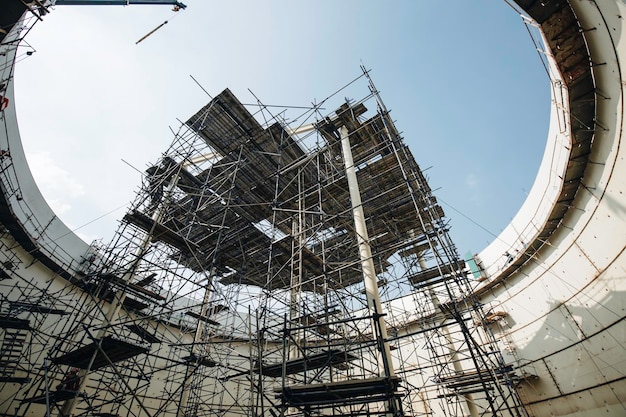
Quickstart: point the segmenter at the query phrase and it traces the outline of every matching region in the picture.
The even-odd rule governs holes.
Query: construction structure
[[[449,238],[447,221],[423,174],[394,125],[366,70],[348,86],[361,85],[365,98],[343,102],[333,113],[323,115],[319,105],[306,110],[289,124],[257,102],[255,116],[227,89],[183,125],[163,157],[145,171],[144,181],[113,242],[91,250],[80,267],[80,273],[62,287],[44,289],[50,303],[41,302],[42,293],[23,282],[3,292],[3,328],[14,336],[5,339],[3,351],[16,351],[10,363],[29,363],[24,370],[5,366],[3,381],[22,384],[10,402],[20,416],[44,405],[48,414],[56,407],[61,415],[141,416],[258,415],[497,415],[526,416],[515,389],[524,375],[515,363],[505,363],[490,327],[490,318],[473,295],[474,277]],[[25,331],[35,340],[43,334],[55,335],[34,352],[15,347],[25,344]],[[25,310],[41,320],[17,319]],[[328,105],[337,95],[322,101]]]
[[[516,1],[529,15],[527,23],[545,43],[545,64],[552,80],[553,116],[546,155],[526,204],[498,240],[477,255],[460,257],[449,237],[446,219],[422,172],[401,138],[367,71],[331,97],[307,109],[273,112],[261,102],[244,105],[227,89],[183,124],[161,159],[145,169],[144,180],[112,243],[87,245],[62,224],[37,191],[21,147],[13,99],[13,68],[20,56],[16,48],[32,23],[41,19],[50,2],[17,0],[2,6],[0,41],[0,221],[0,413],[4,416],[240,416],[415,415],[431,416],[622,415],[625,382],[624,352],[624,188],[622,135],[624,82],[619,68],[625,50],[619,35],[624,28],[622,3],[574,0],[563,2]]]

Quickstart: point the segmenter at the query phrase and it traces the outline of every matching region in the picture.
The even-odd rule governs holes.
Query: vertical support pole
[[[292,334],[293,343],[289,348],[287,359],[298,357],[300,351],[305,340],[306,331],[299,327],[306,324],[305,318],[306,312],[303,304],[302,295],[303,263],[302,249],[305,241],[304,232],[304,224],[305,220],[304,215],[302,183],[302,171],[299,167],[296,178],[298,190],[298,211],[292,219],[292,237],[291,270],[290,295],[290,316],[289,318],[292,323],[298,322],[297,327]]]
[[[290,290],[289,319],[291,323],[303,319],[301,312],[300,298],[301,280],[300,269],[299,265],[300,259],[300,220],[298,215],[298,219],[292,218],[292,236],[293,236],[291,248],[291,271]],[[294,329],[294,339],[295,343],[291,344],[287,347],[286,360],[294,358],[298,356],[298,351],[300,348],[300,329]]]
[[[285,401],[284,394],[287,383],[286,379],[287,377],[287,348],[288,344],[287,340],[290,336],[288,326],[287,316],[284,314],[284,320],[282,336],[282,346],[283,358],[282,367],[281,390],[281,412],[280,417],[286,417],[288,407],[285,406]]]
[[[215,274],[215,267],[212,267],[210,271],[207,283],[205,288],[202,305],[201,306],[200,318],[198,321],[192,345],[191,346],[191,350],[192,358],[195,354],[195,345],[203,339],[203,331],[205,326],[205,322],[202,318],[207,317],[208,304],[211,292],[211,288]],[[186,410],[189,398],[191,387],[191,382],[195,372],[195,368],[192,368],[192,372],[189,372],[189,367],[191,363],[186,371],[185,379],[183,381],[181,389],[181,398],[177,412],[177,417],[182,417],[186,414]]]
[[[48,373],[49,367],[47,358],[44,358],[43,368],[44,370],[45,387],[46,405],[46,410],[45,417],[50,417],[50,393],[49,384]]]
[[[394,376],[394,369],[387,337],[386,323],[382,314],[382,306],[378,289],[376,273],[371,251],[364,213],[349,137],[348,129],[343,125],[340,129],[342,151],[351,201],[363,276],[366,298],[370,313],[373,317],[372,324],[373,336],[378,334],[380,343],[379,373],[387,377]],[[389,403],[389,411],[393,413],[398,409],[394,398],[390,398]],[[383,369],[381,369],[380,361],[382,361]]]
[[[255,396],[254,382],[255,378],[254,374],[255,364],[253,346],[253,340],[256,339],[256,343],[258,343],[257,350],[257,354],[261,348],[260,343],[261,343],[258,337],[252,338],[252,310],[250,304],[248,307],[248,341],[248,355],[250,359],[249,380],[249,403],[253,411],[252,415],[260,415],[258,404],[258,393],[256,397]],[[258,310],[255,310],[255,325],[258,329]],[[258,360],[258,372],[260,376],[262,373],[261,364]],[[259,390],[262,390],[262,380],[259,376]]]

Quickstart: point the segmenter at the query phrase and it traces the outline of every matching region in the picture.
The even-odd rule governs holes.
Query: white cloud
[[[55,213],[60,214],[67,212],[71,209],[73,202],[85,194],[85,187],[76,179],[71,176],[68,171],[57,165],[51,156],[48,152],[35,152],[27,155],[28,164],[35,180],[40,190]]]
[[[465,179],[465,183],[468,187],[472,189],[476,189],[478,187],[479,183],[477,176],[473,173],[471,173],[467,175]]]

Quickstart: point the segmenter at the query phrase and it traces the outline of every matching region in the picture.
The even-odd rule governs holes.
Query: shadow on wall
[[[547,415],[545,407],[549,407],[554,415],[564,415],[583,410],[591,410],[612,405],[619,407],[621,401],[617,394],[626,392],[626,362],[623,358],[626,329],[623,312],[626,296],[624,292],[609,290],[608,286],[604,285],[598,290],[607,293],[601,298],[588,293],[581,293],[569,303],[553,301],[549,313],[540,329],[526,345],[515,352],[515,356],[520,358],[522,381],[519,388],[524,402],[531,406],[539,404],[542,415]],[[626,277],[622,276],[614,279],[624,281]]]
[[[626,219],[626,206],[620,201],[611,194],[607,193],[603,195],[602,199],[605,203],[610,209],[611,213],[614,213],[622,220]]]

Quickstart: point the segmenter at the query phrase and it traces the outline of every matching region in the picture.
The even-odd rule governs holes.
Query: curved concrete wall
[[[482,289],[483,300],[495,310],[508,313],[505,319],[493,325],[511,361],[518,360],[528,378],[521,386],[522,397],[532,415],[625,415],[626,409],[622,399],[626,396],[626,360],[624,356],[626,269],[626,210],[624,150],[621,146],[623,123],[623,67],[626,49],[623,38],[626,10],[623,2],[570,1],[589,51],[591,72],[595,86],[595,109],[593,135],[582,178],[572,201],[549,236],[524,241],[527,229],[538,234],[546,221],[543,215],[547,198],[556,207],[555,197],[560,192],[539,178],[528,200],[502,236],[480,254],[492,276]],[[561,188],[567,184],[562,167],[564,154],[576,152],[577,131],[563,128],[558,101],[555,99],[547,150],[539,175],[555,174],[561,177]],[[565,113],[571,126],[576,123],[573,107],[568,106]],[[541,7],[538,2],[521,2],[531,13]],[[509,266],[502,254],[508,251],[516,257]],[[570,154],[566,165],[570,167],[577,162]],[[526,245],[537,248],[525,256]],[[539,214],[535,219],[531,214],[534,210]]]
[[[7,35],[0,46],[0,84],[4,85],[2,96],[7,106],[0,114],[0,182],[2,188],[0,209],[1,221],[21,245],[54,272],[70,278],[74,270],[78,268],[83,257],[90,247],[83,241],[58,218],[47,203],[36,184],[28,166],[24,152],[18,127],[13,88],[13,79],[14,61],[20,57],[15,54],[26,54],[23,49],[18,50],[18,42],[26,33],[36,18],[30,13],[26,13],[23,18]]]

